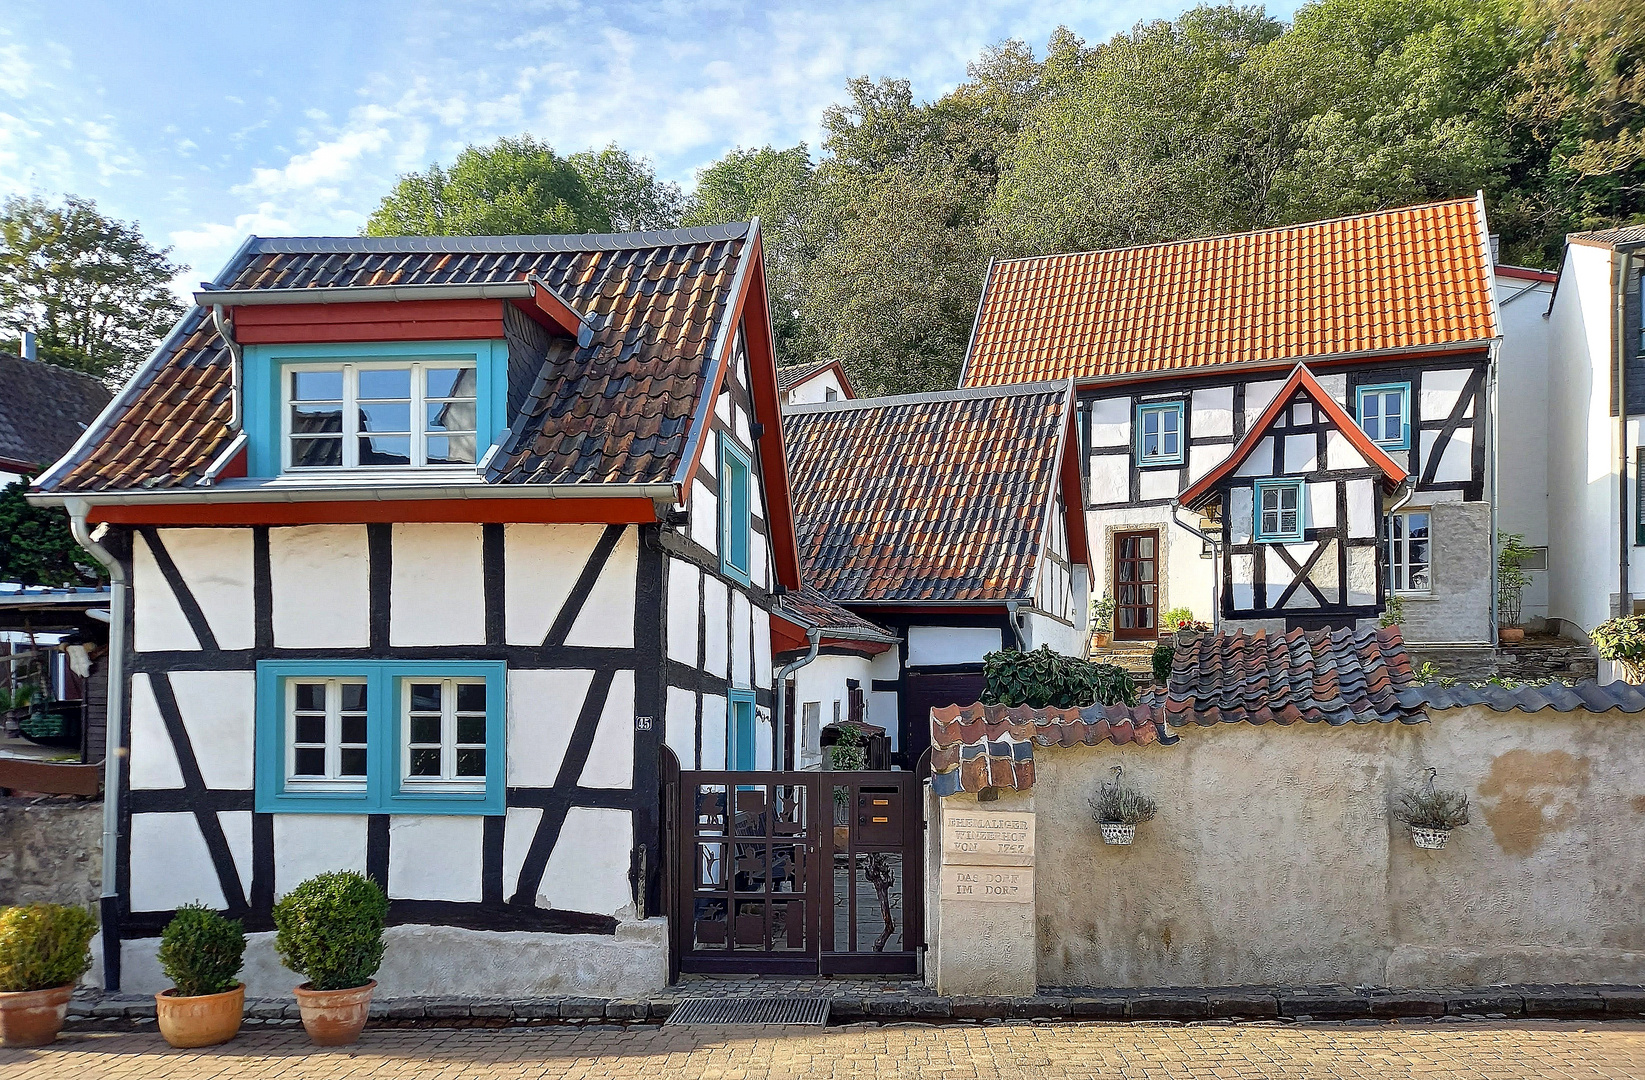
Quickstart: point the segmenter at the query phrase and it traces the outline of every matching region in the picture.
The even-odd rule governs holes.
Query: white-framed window
[[[1431,592],[1431,513],[1427,510],[1409,510],[1386,515],[1384,553],[1389,572],[1389,588],[1391,592],[1425,594]]]
[[[432,360],[344,363],[332,365],[290,365],[283,371],[283,467],[295,471],[365,468],[413,468],[472,465],[476,462],[477,372],[474,362]]]
[[[485,678],[444,679],[407,678],[401,681],[401,783],[408,789],[452,791],[479,791],[485,788],[487,769],[487,687]]]
[[[1268,542],[1295,542],[1303,539],[1305,526],[1302,505],[1303,481],[1299,479],[1257,480],[1255,486],[1258,511],[1256,540]]]
[[[285,769],[287,789],[299,791],[364,791],[368,778],[368,687],[365,678],[334,678],[330,679],[291,679],[286,681]]]
[[[1136,450],[1139,465],[1180,464],[1183,459],[1182,433],[1184,412],[1183,402],[1177,402],[1138,405]]]

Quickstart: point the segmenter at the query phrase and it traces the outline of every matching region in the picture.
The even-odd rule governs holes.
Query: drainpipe
[[[777,714],[774,718],[774,751],[773,770],[782,771],[784,749],[784,726],[786,718],[786,681],[791,674],[815,660],[819,651],[821,631],[814,628],[806,631],[809,647],[806,655],[782,667],[777,674],[776,699]]]
[[[69,499],[65,504],[70,516],[70,528],[75,540],[109,572],[111,588],[107,685],[100,918],[103,950],[104,989],[110,993],[119,990],[119,957],[117,875],[117,838],[119,817],[120,767],[124,741],[124,660],[128,597],[127,580],[123,565],[88,531],[86,517],[91,505],[84,499]]]
[[[1181,520],[1177,515],[1177,511],[1183,508],[1179,502],[1173,501],[1171,508],[1171,518],[1174,523],[1200,538],[1204,542],[1210,546],[1212,553],[1213,570],[1212,589],[1213,614],[1212,627],[1213,634],[1220,633],[1221,625],[1221,612],[1219,591],[1220,581],[1221,542],[1200,529]]]
[[[242,384],[243,350],[235,338],[233,323],[226,315],[224,307],[219,304],[212,307],[212,322],[229,351],[231,358],[231,415],[229,426],[231,431],[239,431],[242,426]]]
[[[1617,245],[1618,274],[1614,288],[1615,300],[1615,321],[1617,397],[1617,443],[1619,518],[1618,598],[1617,615],[1628,615],[1632,612],[1629,564],[1633,545],[1628,510],[1630,489],[1629,480],[1629,451],[1627,435],[1628,406],[1627,395],[1627,361],[1629,350],[1626,313],[1628,287],[1633,265],[1633,253],[1645,244]]]
[[[1021,628],[1019,612],[1022,601],[1011,600],[1006,602],[1008,620],[1016,644],[1017,652],[1027,652],[1024,635]]]

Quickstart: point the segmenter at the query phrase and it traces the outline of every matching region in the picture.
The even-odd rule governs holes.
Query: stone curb
[[[1207,988],[1054,991],[1026,998],[940,996],[917,992],[830,996],[830,1022],[1062,1020],[1158,1021],[1259,1020],[1317,1021],[1455,1018],[1486,1019],[1616,1019],[1645,1017],[1645,987],[1600,985],[1596,986],[1504,986],[1458,990]],[[587,997],[474,998],[438,997],[375,1000],[370,1005],[371,1020],[433,1027],[561,1022],[619,1021],[629,1023],[662,1021],[689,992],[646,999],[606,999]],[[152,1021],[156,1011],[151,996],[107,995],[81,991],[69,1005],[69,1022],[83,1024],[110,1021]],[[247,999],[246,1018],[255,1023],[290,1023],[300,1019],[295,1002],[279,999]]]

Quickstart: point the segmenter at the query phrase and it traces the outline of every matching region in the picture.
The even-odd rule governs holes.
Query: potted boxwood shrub
[[[1645,615],[1630,615],[1609,619],[1596,627],[1589,635],[1599,657],[1617,664],[1625,681],[1631,684],[1645,683]]]
[[[275,905],[276,950],[286,966],[309,980],[295,989],[303,1025],[314,1044],[329,1046],[353,1044],[365,1025],[376,974],[384,954],[383,930],[389,905],[381,888],[371,879],[353,870],[323,873],[302,883]]]
[[[90,913],[81,908],[54,904],[40,904],[0,909],[0,1045],[32,1048],[52,1043],[61,1029],[76,981],[91,966],[89,944],[97,923]]]
[[[1156,802],[1123,782],[1123,766],[1114,766],[1114,780],[1100,786],[1098,794],[1090,801],[1093,817],[1099,825],[1104,844],[1127,846],[1133,843],[1137,825],[1154,817],[1157,811]]]
[[[1115,609],[1115,601],[1111,592],[1105,591],[1101,598],[1092,602],[1093,645],[1098,648],[1106,648],[1112,643],[1112,621]]]
[[[241,1027],[244,1011],[244,985],[236,978],[243,965],[245,937],[241,923],[202,905],[183,905],[163,931],[158,956],[164,974],[174,984],[173,988],[156,995],[157,1022],[161,1033],[172,1047],[191,1048],[217,1045],[232,1039]]]
[[[1413,841],[1418,848],[1436,850],[1444,848],[1451,830],[1469,822],[1468,799],[1464,792],[1434,788],[1437,769],[1429,768],[1424,786],[1408,788],[1398,796],[1394,810],[1394,817],[1410,827]]]

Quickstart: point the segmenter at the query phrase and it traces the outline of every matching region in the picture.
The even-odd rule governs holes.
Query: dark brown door
[[[1116,533],[1114,541],[1114,556],[1115,638],[1120,639],[1139,640],[1156,638],[1158,631],[1159,538],[1156,530]]]

